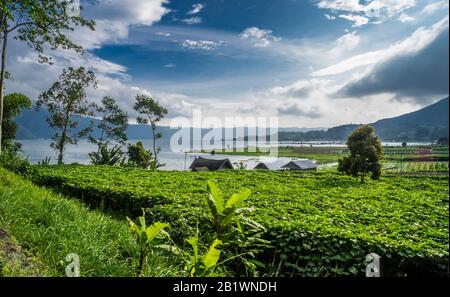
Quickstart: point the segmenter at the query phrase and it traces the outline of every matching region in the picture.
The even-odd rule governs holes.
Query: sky
[[[267,117],[277,115],[280,127],[329,127],[351,123],[367,123],[417,110],[449,95],[449,38],[448,1],[407,0],[196,0],[81,0],[82,16],[96,20],[96,30],[92,31],[82,28],[68,34],[87,50],[83,56],[64,50],[46,51],[55,60],[53,65],[38,64],[36,54],[23,43],[11,41],[7,67],[15,79],[8,81],[7,93],[19,91],[29,96],[33,101],[56,80],[64,68],[71,66],[84,66],[95,71],[100,84],[96,90],[89,90],[89,99],[98,102],[104,96],[113,96],[132,118],[137,117],[132,108],[136,93],[143,93],[154,97],[169,110],[168,117],[161,123],[167,125],[175,117],[192,117],[192,109],[201,109],[204,116],[229,117],[237,116]]]

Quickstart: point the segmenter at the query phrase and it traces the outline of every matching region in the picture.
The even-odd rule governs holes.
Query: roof
[[[281,167],[284,168],[290,168],[295,167],[302,170],[315,169],[319,166],[315,163],[309,160],[294,160],[283,166]]]
[[[275,170],[281,170],[285,169],[283,167],[286,163],[286,161],[285,161],[277,160],[279,161],[271,162],[262,162],[258,163],[256,167],[253,169],[258,169]]]
[[[197,157],[193,162],[189,168],[190,169],[194,171],[215,171],[229,169],[234,169],[233,165],[229,159],[218,160],[214,159],[208,159],[201,157]]]

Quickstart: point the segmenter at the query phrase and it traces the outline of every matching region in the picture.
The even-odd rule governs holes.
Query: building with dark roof
[[[205,171],[213,171],[230,170],[234,169],[233,165],[229,159],[218,160],[214,159],[208,159],[201,157],[196,157],[195,159],[189,168],[190,170],[194,172]]]
[[[256,165],[255,170],[272,170],[270,171],[286,170],[282,167],[288,162],[279,160],[278,161],[272,162],[260,162],[260,163]]]
[[[309,160],[296,160],[292,161],[281,167],[288,170],[293,170],[312,171],[316,171],[318,167],[319,166],[315,163]]]

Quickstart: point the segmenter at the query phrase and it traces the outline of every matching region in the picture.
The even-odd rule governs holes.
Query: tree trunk
[[[155,162],[155,166],[157,166],[158,161],[157,156],[158,152],[157,154],[156,142],[157,138],[156,140],[156,126],[152,121],[151,123],[152,130],[153,136],[153,149]]]
[[[66,117],[63,129],[59,146],[58,164],[61,165],[63,164],[63,160],[64,148],[66,140],[67,130],[68,123],[70,118],[70,114],[68,113],[66,113]]]
[[[7,31],[6,20],[5,22],[2,15],[2,28],[3,32],[2,49],[1,60],[0,81],[0,155],[2,152],[2,139],[3,119],[4,97],[4,88],[6,65],[6,53],[8,37]]]

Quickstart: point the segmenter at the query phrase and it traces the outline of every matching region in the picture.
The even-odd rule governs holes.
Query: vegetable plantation
[[[316,173],[237,171],[195,173],[162,171],[154,172],[132,168],[68,165],[64,166],[36,166],[29,176],[35,184],[52,187],[63,193],[80,199],[92,207],[111,213],[122,219],[126,216],[135,217],[141,213],[141,208],[146,208],[149,222],[161,221],[170,224],[174,240],[180,242],[185,238],[196,233],[207,234],[211,231],[207,207],[207,180],[214,180],[227,196],[243,188],[248,188],[252,195],[242,204],[248,212],[247,216],[265,227],[264,238],[272,244],[256,257],[263,275],[330,276],[365,275],[365,256],[373,252],[382,256],[383,274],[393,276],[448,275],[448,245],[449,229],[448,196],[448,177],[382,177],[380,181],[369,181],[364,184],[353,178],[330,172]],[[235,270],[234,275],[242,275],[241,271]]]

